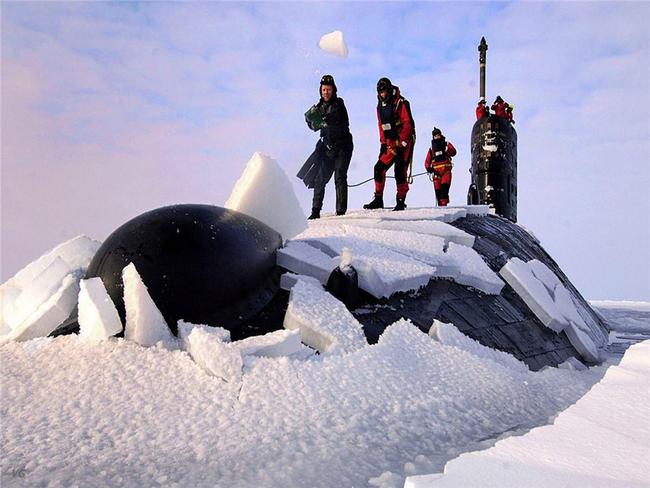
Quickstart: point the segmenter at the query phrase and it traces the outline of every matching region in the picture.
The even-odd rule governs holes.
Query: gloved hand
[[[380,155],[382,154],[386,154],[387,150],[387,144],[383,143],[380,147]]]
[[[431,166],[426,168],[427,173],[429,173],[430,174],[434,172],[434,170],[433,166]]]

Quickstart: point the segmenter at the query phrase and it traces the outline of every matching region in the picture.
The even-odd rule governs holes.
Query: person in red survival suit
[[[484,117],[489,115],[489,109],[487,106],[486,101],[484,97],[481,97],[477,105],[476,110],[476,114],[477,120],[479,120]]]
[[[513,115],[513,111],[512,106],[507,103],[499,96],[497,96],[491,108],[494,112],[496,116],[504,118],[514,124]]]
[[[397,188],[396,204],[393,210],[400,211],[406,208],[405,200],[409,187],[407,174],[412,155],[415,139],[415,128],[408,100],[402,97],[398,86],[393,86],[390,80],[384,77],[379,80],[377,84],[378,101],[377,114],[381,147],[378,160],[374,167],[374,174],[375,188],[374,199],[369,203],[364,205],[364,209],[372,209],[383,208],[383,195],[386,172],[394,164],[394,169]]]
[[[457,153],[456,149],[451,143],[447,142],[440,129],[433,127],[431,146],[428,151],[424,165],[427,172],[433,175],[433,183],[438,206],[446,206],[449,202],[449,190],[452,178],[452,159]]]

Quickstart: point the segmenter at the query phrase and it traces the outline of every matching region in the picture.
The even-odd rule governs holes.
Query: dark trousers
[[[336,193],[336,212],[343,215],[347,210],[348,189],[347,182],[347,173],[351,160],[353,149],[353,145],[351,141],[349,144],[338,146],[329,151],[325,151],[325,155],[321,169],[314,182],[314,191],[312,205],[312,209],[317,210],[322,209],[325,192],[325,187],[334,174]]]

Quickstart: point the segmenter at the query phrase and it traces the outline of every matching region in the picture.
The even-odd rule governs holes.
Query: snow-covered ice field
[[[442,344],[403,320],[388,328],[378,342],[342,355],[287,357],[246,357],[242,380],[227,382],[204,371],[186,352],[158,347],[147,348],[121,338],[91,344],[74,335],[5,343],[0,349],[2,372],[2,486],[35,485],[76,486],[385,486],[403,486],[406,477],[441,472],[446,462],[462,453],[488,447],[501,438],[552,422],[555,417],[590,392],[604,376],[597,399],[622,386],[641,395],[630,403],[639,405],[649,388],[647,342],[629,350],[630,362],[641,363],[637,375],[607,374],[620,360],[624,347],[650,335],[650,311],[647,304],[632,306],[599,308],[615,331],[635,331],[633,339],[613,350],[606,364],[585,370],[550,368],[535,373],[510,367],[475,348]],[[639,469],[648,468],[647,408],[636,417],[616,419],[621,425],[611,425],[612,444],[604,442],[603,431],[584,428],[574,432],[575,451],[563,444],[567,456],[586,470],[592,461],[576,446],[592,443],[592,433],[599,450],[617,450],[633,432],[636,443]],[[557,448],[550,443],[548,456]]]

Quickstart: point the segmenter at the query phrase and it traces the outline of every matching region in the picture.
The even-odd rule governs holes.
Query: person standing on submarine
[[[336,83],[331,75],[324,75],[321,79],[319,88],[320,100],[306,113],[306,121],[310,129],[315,131],[320,130],[321,155],[322,161],[314,182],[314,191],[310,219],[318,219],[322,208],[326,186],[334,173],[336,193],[336,215],[342,215],[346,214],[348,197],[347,174],[353,151],[353,139],[349,129],[349,118],[343,99],[338,97]]]
[[[384,208],[383,197],[386,173],[391,166],[395,165],[395,176],[397,187],[396,204],[393,210],[400,211],[406,208],[405,199],[409,189],[408,176],[408,170],[412,155],[415,139],[415,126],[410,109],[410,103],[401,96],[399,87],[393,86],[390,80],[384,77],[377,82],[377,94],[378,102],[377,109],[380,143],[380,152],[378,160],[374,167],[375,194],[372,201],[364,205],[364,209],[373,209]]]
[[[447,142],[440,129],[433,127],[431,146],[428,150],[424,165],[427,172],[432,175],[433,179],[434,189],[438,206],[446,206],[449,202],[449,193],[452,177],[452,157],[457,154],[455,147],[449,142]]]

